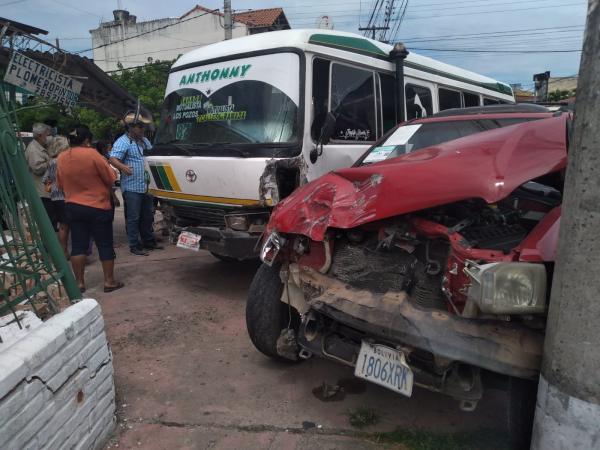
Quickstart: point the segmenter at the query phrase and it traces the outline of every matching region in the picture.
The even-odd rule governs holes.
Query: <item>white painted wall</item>
[[[105,24],[99,28],[91,31],[93,48],[107,44],[111,44],[94,50],[93,55],[95,64],[105,71],[118,70],[119,61],[124,68],[139,66],[148,63],[151,57],[152,61],[163,60],[175,60],[179,55],[199,47],[224,40],[223,18],[215,14],[194,13],[184,18],[184,22],[178,23],[180,18],[169,18],[137,23]],[[244,24],[235,22],[233,32],[233,37],[240,37],[249,34],[248,27]],[[123,41],[123,39],[163,27],[171,24],[176,24],[163,29],[152,32],[139,37]],[[187,20],[191,17],[197,17],[191,20]]]
[[[101,449],[114,428],[115,420],[115,394],[113,376],[112,356],[106,338],[100,307],[95,300],[85,299],[33,329],[27,336],[10,345],[0,347],[0,449],[11,450],[47,448],[52,449],[72,448],[83,449]]]

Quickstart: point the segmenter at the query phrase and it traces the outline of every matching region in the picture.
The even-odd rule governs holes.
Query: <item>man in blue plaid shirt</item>
[[[120,183],[123,197],[128,241],[131,253],[140,256],[148,256],[147,250],[162,249],[156,242],[153,232],[153,197],[148,192],[148,181],[144,165],[144,153],[153,147],[148,139],[144,137],[145,124],[138,118],[138,114],[127,114],[124,120],[128,131],[114,142],[110,156],[110,161],[121,173]]]

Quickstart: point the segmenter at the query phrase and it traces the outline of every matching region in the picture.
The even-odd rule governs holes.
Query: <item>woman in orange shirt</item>
[[[123,283],[114,280],[114,263],[115,255],[113,245],[112,212],[110,201],[112,186],[117,177],[107,162],[91,145],[92,133],[85,127],[77,127],[69,136],[71,148],[60,154],[57,161],[57,177],[58,185],[65,193],[65,209],[67,221],[70,226],[72,243],[71,260],[75,277],[82,292],[86,291],[84,277],[86,254],[91,236],[96,244],[104,275],[104,292],[111,292],[124,286]]]

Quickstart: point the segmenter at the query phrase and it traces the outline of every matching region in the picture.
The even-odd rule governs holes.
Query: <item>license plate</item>
[[[392,390],[408,397],[412,396],[413,380],[413,372],[407,364],[403,352],[398,350],[381,345],[376,345],[363,341],[361,347],[355,369],[355,376],[359,377]]]
[[[193,233],[184,231],[185,232],[181,232],[178,238],[177,247],[191,250],[198,251],[200,247],[201,236]]]

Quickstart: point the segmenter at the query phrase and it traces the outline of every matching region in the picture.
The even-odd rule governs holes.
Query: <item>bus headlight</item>
[[[237,231],[247,231],[250,233],[262,233],[269,218],[269,212],[256,212],[258,213],[234,214],[229,214],[224,216],[227,228]]]
[[[468,299],[474,301],[483,313],[496,314],[527,314],[544,313],[546,306],[546,268],[541,264],[536,264],[516,262],[494,263],[479,265],[471,261],[466,261],[464,271],[471,279],[471,285],[468,291]]]
[[[238,231],[244,231],[248,230],[249,225],[247,216],[243,215],[225,215],[225,219],[227,227],[233,230]]]
[[[286,240],[275,231],[273,231],[266,240],[261,248],[260,257],[263,263],[267,264],[268,266],[272,266],[275,261],[278,254],[281,249],[285,244]]]

